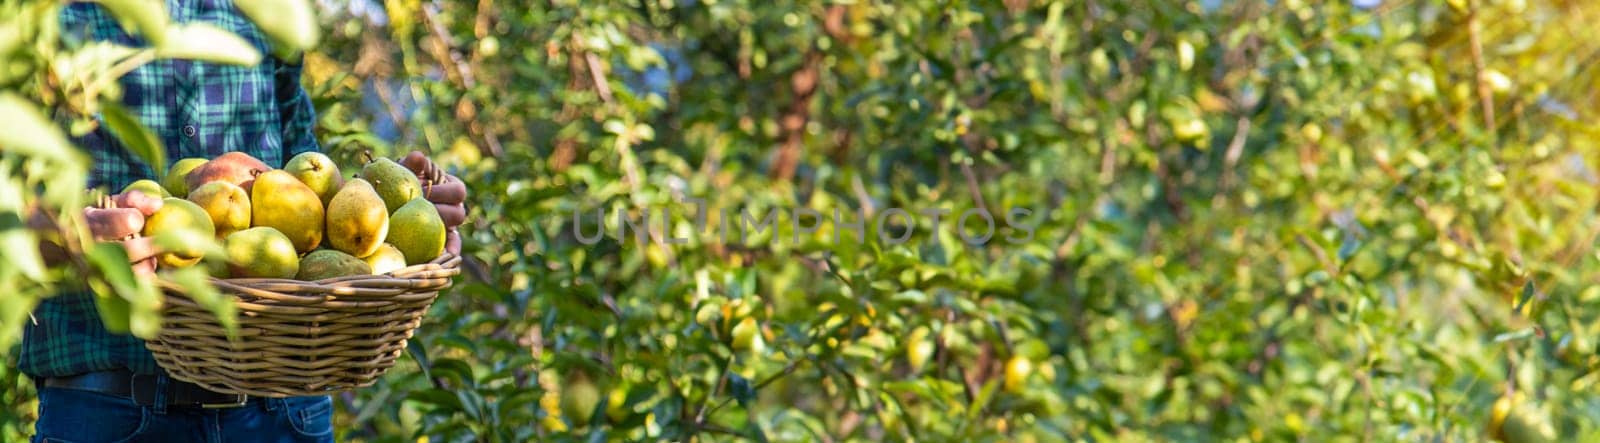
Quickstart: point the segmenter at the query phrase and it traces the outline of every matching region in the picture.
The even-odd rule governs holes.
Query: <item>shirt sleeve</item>
[[[301,84],[301,65],[283,62],[275,57],[267,57],[277,65],[275,71],[276,94],[282,127],[282,144],[285,152],[283,158],[288,159],[299,153],[317,151],[321,150],[319,143],[314,136],[313,129],[316,118],[314,108],[308,94]]]

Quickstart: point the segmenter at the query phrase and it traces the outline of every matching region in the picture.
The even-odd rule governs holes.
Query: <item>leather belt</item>
[[[159,386],[158,375],[145,375],[122,371],[101,371],[66,377],[48,377],[40,380],[39,386],[50,388],[72,389],[93,392],[130,399],[140,406],[155,406]],[[237,394],[225,394],[209,390],[194,384],[168,378],[166,385],[165,403],[169,406],[186,406],[206,408],[228,408],[244,406],[250,400],[248,396]]]

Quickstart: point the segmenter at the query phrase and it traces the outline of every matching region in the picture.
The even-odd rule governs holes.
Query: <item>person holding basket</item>
[[[93,294],[73,291],[43,300],[26,326],[16,366],[34,381],[40,402],[34,442],[206,441],[211,442],[322,442],[334,440],[330,396],[262,398],[216,392],[172,378],[156,362],[142,339],[108,331],[98,316]],[[123,104],[162,140],[168,158],[214,158],[228,152],[242,152],[276,168],[296,154],[321,150],[313,135],[314,111],[308,95],[300,85],[300,61],[266,57],[256,66],[232,66],[185,60],[158,60],[142,66],[120,79]],[[133,192],[111,198],[117,205],[89,210],[85,215],[96,241],[122,241],[136,272],[147,277],[156,270],[158,250],[148,237],[137,238],[138,226],[162,204],[161,199]],[[129,153],[102,127],[76,140],[94,159],[88,185],[116,190],[142,179],[156,179],[153,169]],[[86,41],[109,41],[133,47],[145,44],[121,28],[115,18],[97,2],[73,2],[62,7],[61,21],[64,38]],[[241,35],[264,54],[271,53],[266,38],[227,1],[169,1],[175,21],[205,21]],[[421,154],[412,154],[404,164],[419,177],[452,181]],[[443,212],[465,214],[460,191],[438,198],[427,196]],[[445,217],[448,251],[459,254],[457,227],[464,217]]]

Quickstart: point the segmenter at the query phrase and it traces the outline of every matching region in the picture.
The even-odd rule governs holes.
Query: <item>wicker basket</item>
[[[235,296],[238,315],[238,341],[230,341],[214,315],[168,282],[163,283],[167,295],[163,309],[163,328],[156,339],[145,342],[159,364],[173,377],[218,392],[266,397],[321,395],[368,386],[396,362],[428,307],[459,272],[460,258],[447,253],[428,263],[406,267],[384,275],[347,276],[311,282],[281,279],[211,279],[222,294]]]

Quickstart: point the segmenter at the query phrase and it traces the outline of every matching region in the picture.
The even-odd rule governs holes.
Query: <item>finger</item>
[[[445,246],[445,250],[454,255],[459,255],[461,250],[461,241],[459,233],[456,229],[452,228],[447,233]]]
[[[112,241],[121,239],[140,232],[144,225],[144,217],[137,209],[127,208],[85,208],[85,216],[89,229],[95,240],[106,241]]]
[[[459,204],[465,201],[467,192],[465,184],[458,179],[447,175],[445,183],[439,183],[430,185],[425,188],[425,195],[428,200],[437,204]]]
[[[157,261],[154,257],[132,263],[132,269],[136,275],[146,276],[153,275],[157,268]]]
[[[115,204],[120,208],[131,208],[136,209],[144,216],[149,216],[161,208],[163,204],[162,198],[146,194],[140,191],[135,190],[115,196],[114,199]]]
[[[402,159],[402,164],[415,173],[422,176],[422,172],[426,171],[432,163],[423,152],[414,150]]]
[[[139,237],[122,242],[130,261],[135,263],[147,260],[155,257],[160,251],[154,242],[154,237]]]
[[[458,203],[449,205],[443,204],[435,204],[444,225],[448,228],[453,228],[460,225],[464,222],[466,212],[463,204]]]
[[[28,217],[26,224],[28,228],[39,231],[57,230],[57,225],[53,216],[35,205],[28,209]]]

